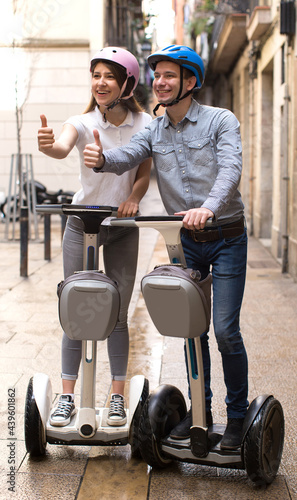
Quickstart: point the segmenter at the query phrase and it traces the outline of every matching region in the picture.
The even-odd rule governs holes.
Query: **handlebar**
[[[158,229],[165,227],[183,227],[183,216],[165,215],[161,215],[159,216],[137,216],[133,217],[112,219],[110,224],[114,226],[139,227],[149,227],[153,228]],[[213,225],[213,221],[210,217],[206,222],[205,226],[209,227]]]
[[[117,216],[117,212],[118,208],[109,206],[97,206],[66,204],[48,205],[36,205],[36,212],[43,214],[58,214],[68,216],[75,216],[81,219],[83,223],[84,229],[84,233],[91,235],[98,234],[100,230],[100,226],[104,219],[113,216]]]
[[[118,207],[106,206],[79,205],[72,204],[46,204],[42,205],[36,205],[36,212],[42,214],[57,214],[61,215],[63,214],[68,216],[71,215],[78,215],[76,216],[85,215],[91,215],[93,216],[97,214],[103,216],[108,217],[112,216],[113,218],[117,216]]]
[[[111,226],[138,227],[140,228],[143,227],[153,228],[159,230],[163,228],[176,227],[180,229],[183,225],[182,220],[183,222],[183,216],[135,216],[137,217],[125,218],[117,218],[111,220]]]
[[[61,215],[63,214],[62,205],[60,204],[45,204],[43,205],[36,205],[36,212],[40,214],[57,214]]]

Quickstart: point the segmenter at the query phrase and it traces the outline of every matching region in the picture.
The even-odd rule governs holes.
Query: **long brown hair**
[[[108,62],[105,60],[101,60],[99,59],[94,61],[91,67],[91,72],[93,76],[95,68],[100,61],[109,68],[116,80],[120,89],[122,87],[127,77],[125,69],[117,63]],[[133,96],[128,99],[124,99],[120,101],[121,105],[132,112],[136,113],[143,112],[143,109],[140,104],[134,96]],[[93,95],[92,95],[89,103],[87,107],[84,112],[84,114],[94,110],[97,105],[97,103]],[[124,92],[122,97],[129,94],[134,83],[130,77],[127,82],[126,88]]]

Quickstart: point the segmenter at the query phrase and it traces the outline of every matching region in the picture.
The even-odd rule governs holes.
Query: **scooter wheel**
[[[284,439],[284,419],[283,410],[280,402],[272,397],[269,397],[260,410],[247,434],[244,444],[244,460],[245,466],[248,476],[253,483],[258,486],[264,486],[271,483],[276,476],[280,463],[282,454]]]
[[[130,434],[131,456],[134,458],[141,458],[140,446],[139,431],[140,420],[142,411],[146,401],[149,395],[149,381],[145,377],[144,384],[141,396],[137,406],[131,423],[130,430]]]
[[[24,426],[25,436],[25,443],[27,451],[30,455],[35,457],[44,455],[46,447],[46,442],[44,438],[45,435],[44,428],[37,405],[35,399],[33,391],[33,378],[31,378],[28,385],[26,397],[25,408],[25,422]]]
[[[173,461],[162,452],[162,439],[166,437],[170,432],[186,415],[186,404],[182,393],[176,387],[169,385],[163,385],[158,388],[150,395],[145,404],[142,412],[139,430],[140,445],[140,449],[142,457],[147,464],[156,468],[164,468]]]

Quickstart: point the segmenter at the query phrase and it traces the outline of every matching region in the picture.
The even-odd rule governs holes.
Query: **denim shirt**
[[[193,98],[190,107],[184,118],[175,126],[171,123],[167,113],[155,119],[143,130],[134,135],[129,144],[120,148],[115,148],[104,152],[105,162],[102,172],[112,172],[118,175],[138,164],[149,157],[153,158],[160,194],[168,214],[193,208],[205,207],[212,211],[215,215],[216,220],[223,222],[231,222],[242,217],[244,207],[238,187],[240,182],[242,167],[242,152],[239,122],[231,111],[224,109],[198,104]]]

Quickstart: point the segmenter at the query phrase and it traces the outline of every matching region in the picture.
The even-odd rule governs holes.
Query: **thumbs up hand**
[[[86,145],[83,154],[84,152],[84,162],[86,167],[91,168],[102,168],[102,167],[104,163],[104,158],[102,153],[103,151],[98,130],[94,129],[93,131],[94,141],[93,143],[89,144]]]
[[[93,133],[95,141],[95,144],[100,148],[102,146],[100,140],[99,132],[96,128],[95,130],[94,128]]]
[[[42,114],[41,116],[40,114],[41,124],[41,128],[39,128],[38,133],[38,147],[39,151],[44,152],[46,152],[53,147],[55,140],[53,129],[48,127],[47,124],[47,120],[46,116]]]

